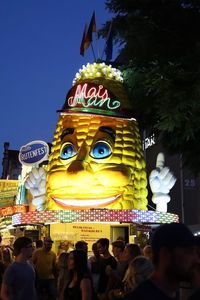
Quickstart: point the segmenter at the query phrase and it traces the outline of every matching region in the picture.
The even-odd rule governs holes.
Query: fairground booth
[[[21,147],[19,155],[19,159],[22,164],[22,172],[17,185],[16,203],[11,203],[9,207],[10,225],[15,232],[31,236],[35,239],[51,234],[56,252],[64,244],[70,247],[78,240],[85,240],[88,244],[90,250],[93,242],[102,237],[108,237],[111,242],[121,237],[127,242],[134,242],[141,237],[145,239],[154,226],[163,223],[178,222],[178,216],[167,212],[167,204],[170,199],[169,192],[175,183],[175,179],[167,167],[165,170],[162,152],[158,156],[156,169],[152,171],[149,180],[153,196],[152,200],[156,206],[155,210],[147,210],[147,179],[146,168],[138,125],[133,113],[134,101],[128,99],[121,72],[111,66],[104,63],[94,63],[85,65],[76,75],[72,87],[67,94],[64,105],[59,111],[59,117],[50,153],[47,144],[42,141],[33,141]]]

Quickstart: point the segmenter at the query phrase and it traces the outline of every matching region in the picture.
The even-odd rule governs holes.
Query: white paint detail
[[[92,206],[90,207],[102,205],[106,204],[106,205],[117,200],[120,196],[121,195],[117,195],[115,196],[114,196],[102,199],[89,199],[85,200],[81,199],[80,200],[70,199],[62,199],[54,197],[53,198],[54,201],[58,203],[59,203],[64,206],[79,207],[85,207]]]

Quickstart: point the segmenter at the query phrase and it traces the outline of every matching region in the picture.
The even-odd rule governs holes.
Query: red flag
[[[81,43],[80,49],[80,53],[83,57],[84,55],[84,51],[88,49],[92,41],[92,33],[95,32],[96,32],[96,23],[95,12],[94,12],[91,19],[88,29],[89,30],[85,29],[88,27],[86,25],[85,27]]]

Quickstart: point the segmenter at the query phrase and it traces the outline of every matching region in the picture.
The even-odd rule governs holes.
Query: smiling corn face
[[[66,102],[62,110],[56,129],[53,142],[52,151],[49,160],[47,176],[47,209],[75,209],[98,208],[127,209],[139,209],[146,210],[147,202],[147,181],[146,177],[145,164],[137,122],[133,119],[129,117],[130,109],[125,93],[122,87],[121,78],[115,78],[115,72],[110,80],[110,74],[114,71],[110,66],[108,71],[104,64],[96,64],[88,66],[95,66],[93,72],[88,73],[88,67],[80,74],[78,74],[75,86],[71,89],[66,98]]]

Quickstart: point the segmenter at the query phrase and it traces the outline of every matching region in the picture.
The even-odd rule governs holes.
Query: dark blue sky
[[[84,57],[80,56],[79,50],[85,23],[90,21],[94,9],[96,16],[97,30],[112,16],[105,9],[105,5],[103,0],[14,0],[0,0],[0,99],[1,103],[0,116],[1,127],[0,142],[0,163],[2,159],[3,145],[5,141],[10,142],[10,149],[18,149],[23,145],[33,140],[43,140],[47,142],[52,142],[54,132],[58,117],[56,110],[61,108],[64,103],[65,96],[71,85],[75,74],[85,63],[94,61],[91,48],[87,50]],[[100,54],[103,49],[105,41],[99,42]],[[96,51],[96,45],[94,44],[95,53]]]

